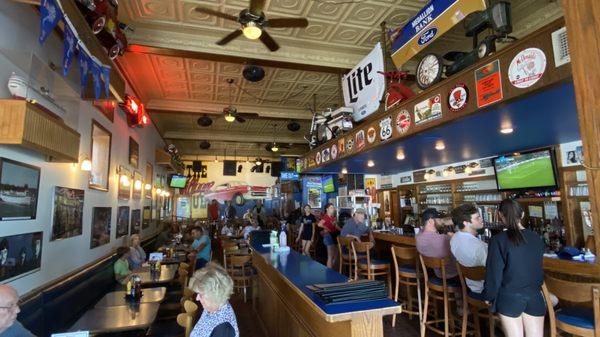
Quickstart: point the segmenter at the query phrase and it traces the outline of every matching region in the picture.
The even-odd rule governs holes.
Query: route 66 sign
[[[391,138],[393,130],[392,129],[392,120],[391,116],[389,116],[380,121],[379,126],[380,124],[380,137],[381,141],[384,141],[390,138]]]

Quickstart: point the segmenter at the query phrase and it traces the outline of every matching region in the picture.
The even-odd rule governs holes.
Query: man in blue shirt
[[[210,259],[211,253],[211,242],[207,232],[204,228],[200,227],[196,227],[192,229],[192,233],[194,240],[191,246],[196,256],[196,270],[204,267]]]
[[[369,241],[374,242],[374,238],[370,229],[366,223],[366,216],[364,208],[357,208],[352,218],[348,219],[345,223],[341,231],[340,235],[343,237],[352,237],[359,241],[360,241],[361,236],[369,234]]]
[[[25,328],[21,323],[16,320],[17,315],[20,311],[18,304],[18,295],[16,290],[11,285],[4,284],[0,286],[0,337],[36,337],[32,333]]]

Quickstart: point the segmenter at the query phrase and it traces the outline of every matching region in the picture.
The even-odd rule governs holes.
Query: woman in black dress
[[[303,209],[304,213],[300,219],[300,225],[298,238],[296,240],[297,242],[302,240],[302,254],[309,256],[310,254],[310,248],[314,239],[315,230],[316,222],[316,218],[311,212],[311,208],[309,205],[305,205]]]
[[[506,226],[506,231],[494,236],[489,245],[486,267],[485,287],[483,295],[487,302],[491,303],[491,310],[499,313],[506,337],[543,337],[544,316],[546,312],[546,305],[541,289],[544,277],[543,270],[543,260],[544,244],[537,233],[525,228],[521,223],[524,213],[519,203],[511,199],[505,199],[500,204],[498,211],[500,221]]]

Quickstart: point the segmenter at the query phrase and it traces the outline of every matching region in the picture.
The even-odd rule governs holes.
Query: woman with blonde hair
[[[191,333],[189,337],[240,337],[235,314],[229,302],[229,299],[233,292],[233,281],[222,266],[214,263],[210,263],[205,267],[196,271],[190,280],[189,286],[197,295],[196,299],[201,303],[204,309],[202,314]]]
[[[146,259],[146,254],[144,250],[140,245],[141,240],[139,234],[133,234],[130,238],[130,252],[129,261],[132,269],[140,268]]]

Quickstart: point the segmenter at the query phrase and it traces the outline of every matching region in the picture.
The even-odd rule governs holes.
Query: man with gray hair
[[[16,320],[17,315],[20,311],[18,304],[19,297],[17,291],[11,286],[3,283],[0,287],[0,337],[36,337],[31,332],[24,327],[21,323]]]
[[[374,243],[374,240],[372,232],[366,223],[366,216],[364,208],[357,208],[352,218],[348,219],[345,223],[341,231],[340,236],[345,237],[354,237],[357,241],[361,241],[361,236],[369,234],[369,241]]]

